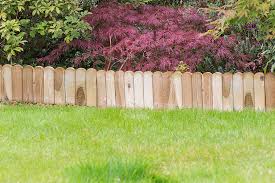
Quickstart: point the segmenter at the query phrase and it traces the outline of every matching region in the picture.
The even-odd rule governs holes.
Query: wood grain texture
[[[25,66],[23,69],[23,101],[26,102],[32,103],[34,101],[33,98],[33,67],[29,66]]]
[[[170,78],[170,91],[168,104],[169,108],[182,108],[182,100],[183,102],[182,95],[182,74],[179,72],[175,72]]]
[[[212,85],[212,74],[209,72],[207,72],[203,74],[202,79],[202,87],[203,103],[203,108],[209,110],[213,108],[213,102]]]
[[[166,73],[162,73],[162,92],[161,90],[162,96],[162,102],[161,102],[163,107],[166,108],[168,108],[168,104],[170,93],[170,87],[171,89],[170,85],[171,83],[170,78],[173,73],[171,72],[164,72]]]
[[[162,80],[162,73],[158,71],[153,73],[153,88],[154,104],[154,108],[159,109],[163,108],[164,106],[164,104],[162,102],[162,93],[163,89]]]
[[[86,71],[86,79],[87,95],[86,93],[87,97],[87,106],[94,107],[98,106],[97,105],[97,74],[96,70],[91,68]]]
[[[122,71],[117,71],[115,74],[115,82],[116,98],[116,106],[121,108],[125,107],[125,90],[124,85],[125,87],[124,80],[124,72]]]
[[[100,108],[106,108],[107,106],[107,99],[106,78],[106,72],[102,70],[101,70],[97,72],[97,106]]]
[[[116,107],[116,103],[115,86],[115,72],[110,70],[106,72],[106,86],[107,102],[107,107]]]
[[[2,67],[3,79],[3,96],[2,100],[6,102],[11,101],[12,101],[12,66],[8,64],[7,64]]]
[[[182,90],[183,96],[183,107],[186,108],[192,108],[193,106],[193,99],[192,82],[192,73],[188,72],[184,72],[186,73],[183,73],[182,78],[182,88],[183,92]]]
[[[254,86],[255,102],[255,110],[258,111],[265,111],[265,81],[265,77],[263,73],[256,73],[254,76]]]
[[[223,99],[222,88],[223,90],[222,85],[222,74],[217,72],[212,75],[212,84],[213,100],[213,109],[218,110],[223,110]]]
[[[44,103],[44,71],[43,67],[39,66],[38,66],[34,68],[33,75],[33,97],[34,103],[38,103],[40,104]]]
[[[75,105],[76,95],[76,72],[74,68],[67,68],[65,71],[65,103],[71,105]]]
[[[59,67],[57,68],[56,68],[54,72],[55,72],[54,80],[55,96],[55,104],[62,105],[64,105],[66,103],[65,98],[65,69],[60,67]]]
[[[233,95],[233,74],[231,73],[226,73],[224,74],[223,75],[223,110],[226,111],[233,111],[234,106]]]
[[[266,73],[265,80],[265,90],[266,94],[265,92],[266,98],[266,110],[271,111],[269,110],[274,110],[275,108],[275,75],[272,73],[268,73],[267,75]]]
[[[135,108],[144,108],[144,84],[143,80],[144,82],[143,73],[139,71],[134,73],[134,88],[135,104]]]
[[[80,68],[76,70],[76,100],[75,98],[76,105],[85,106],[86,104],[86,70],[82,68]]]
[[[239,111],[243,110],[244,106],[244,102],[243,97],[244,99],[243,93],[244,95],[243,82],[243,74],[239,72],[233,75],[233,97],[234,109],[235,111]]]
[[[203,108],[203,104],[202,87],[202,74],[198,72],[192,74],[192,90],[193,96],[192,94],[193,104],[193,108]]]
[[[54,70],[53,68],[48,66],[49,67],[44,68],[44,103],[47,104],[54,104]]]
[[[0,65],[0,101],[3,101],[3,97],[4,99],[3,94],[3,76],[2,65]]]
[[[144,73],[144,107],[149,109],[153,109],[154,107],[154,102],[153,98],[154,100],[153,93],[153,73],[148,71]]]
[[[249,72],[243,74],[244,90],[244,106],[247,108],[253,108],[255,107],[255,103],[254,86],[254,74]]]
[[[21,102],[23,99],[23,67],[20,65],[16,65],[12,67],[12,89],[13,97],[13,101]]]
[[[125,100],[126,108],[134,108],[134,73],[131,71],[127,71],[124,76],[125,82],[124,89],[125,87]]]

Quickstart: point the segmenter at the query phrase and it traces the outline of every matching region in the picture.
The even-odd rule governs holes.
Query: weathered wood
[[[139,71],[137,72],[135,72],[134,77],[134,88],[135,104],[135,108],[144,108],[144,86],[143,73]]]
[[[144,75],[144,107],[147,108],[152,109],[154,108],[153,93],[153,73],[151,72],[145,72]]]
[[[125,107],[125,90],[124,85],[125,87],[124,80],[124,73],[123,71],[119,71],[115,73],[115,82],[116,98],[116,106],[119,107]]]
[[[75,98],[76,105],[85,106],[86,104],[86,70],[82,68],[80,68],[76,70],[76,100]]]
[[[172,72],[166,72],[162,74],[162,92],[161,90],[162,96],[162,102],[161,102],[163,107],[166,108],[168,108],[168,104],[170,92],[170,78],[172,74]]]
[[[34,103],[38,103],[40,104],[44,103],[44,71],[43,67],[39,66],[38,66],[34,68],[33,75],[33,95]]]
[[[271,111],[269,110],[274,110],[275,108],[275,75],[272,73],[268,73],[267,75],[266,73],[265,80],[265,90],[266,94],[265,92],[266,98],[266,110]]]
[[[116,107],[116,103],[115,86],[115,72],[111,70],[106,72],[106,86],[107,102],[107,107]]]
[[[44,68],[44,103],[47,104],[54,104],[54,70],[53,68],[48,66],[49,67]]]
[[[154,104],[154,108],[158,109],[163,108],[162,97],[163,86],[162,85],[162,73],[158,71],[153,73],[153,88]]]
[[[255,103],[254,86],[254,74],[250,72],[246,73],[243,74],[244,90],[244,106],[247,108],[253,108],[255,107]]]
[[[239,72],[233,75],[233,97],[234,109],[235,111],[239,111],[243,110],[244,106],[243,93],[244,95],[243,88],[243,74]]]
[[[265,101],[265,77],[263,73],[256,73],[254,76],[254,84],[255,100],[255,110],[260,111],[265,111],[265,104],[266,106]]]
[[[213,108],[213,102],[212,85],[212,74],[209,72],[207,72],[203,74],[202,80],[202,84],[203,100],[203,108],[209,110]]]
[[[25,66],[23,69],[23,100],[24,102],[28,102],[32,103],[34,101],[33,98],[33,67],[29,66]]]
[[[1,100],[6,101],[12,101],[12,66],[8,64],[4,65],[2,69],[3,75],[3,99]]]
[[[2,65],[0,65],[0,101],[2,101],[4,97],[3,96],[3,76]]]
[[[75,105],[76,95],[76,73],[74,68],[67,68],[65,71],[65,98],[66,104],[73,105]]]
[[[192,108],[193,106],[193,100],[192,83],[192,73],[188,72],[184,72],[186,73],[183,73],[182,78],[182,86],[183,92],[182,90],[183,96],[183,107],[186,108]]]
[[[126,71],[124,76],[125,82],[125,87],[124,85],[125,91],[125,100],[126,108],[134,108],[134,73],[130,71]]]
[[[101,70],[97,72],[97,106],[101,108],[103,108],[107,107],[107,99],[106,78],[106,72],[102,70]]]
[[[202,86],[202,74],[198,72],[197,72],[193,74],[192,75],[192,88],[193,96],[192,94],[193,103],[193,107],[196,108],[203,108]]]
[[[168,104],[169,108],[182,108],[182,100],[183,102],[182,95],[182,74],[179,72],[175,72],[170,78],[171,81],[169,82],[171,83],[170,88],[170,92]]]
[[[87,97],[87,106],[94,107],[98,106],[97,105],[97,78],[96,80],[97,76],[97,73],[95,69],[88,69],[86,73],[86,79],[87,95],[86,93]]]
[[[233,99],[233,74],[231,73],[226,73],[224,74],[223,75],[223,110],[226,111],[233,111],[234,106]]]
[[[212,75],[212,85],[213,101],[213,109],[218,110],[223,110],[223,102],[222,85],[222,74],[217,72]]]
[[[59,67],[55,69],[54,83],[55,93],[55,104],[64,105],[65,103],[65,72],[64,68]]]
[[[21,102],[23,99],[23,67],[19,65],[16,65],[12,67],[12,88],[13,100],[19,102]]]

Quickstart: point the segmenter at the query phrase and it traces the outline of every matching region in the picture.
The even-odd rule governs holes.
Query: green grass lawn
[[[1,105],[0,110],[0,182],[35,182],[124,182],[223,182],[274,182],[275,174],[275,112],[259,113],[248,111],[237,113],[206,112],[195,110],[154,111],[144,110],[127,110],[111,109],[103,110],[81,107],[52,107],[17,105],[13,106]]]

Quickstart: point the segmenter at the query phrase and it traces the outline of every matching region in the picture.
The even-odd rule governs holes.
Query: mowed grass
[[[99,182],[218,182],[262,182],[274,182],[275,174],[275,112],[260,113],[249,111],[238,113],[205,112],[198,110],[184,110],[162,111],[139,110],[99,109],[80,107],[37,106],[17,105],[11,106],[3,105],[0,108],[0,182]]]

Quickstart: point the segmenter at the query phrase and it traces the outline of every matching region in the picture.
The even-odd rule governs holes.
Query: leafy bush
[[[51,48],[50,45],[54,44],[62,39],[68,43],[74,39],[85,36],[86,31],[90,29],[90,26],[80,19],[88,13],[81,12],[78,1],[70,0],[65,1],[61,0],[1,0],[0,3],[1,10],[0,11],[0,29],[1,43],[0,47],[3,51],[6,58],[1,57],[3,60],[7,58],[9,60],[25,50],[25,52],[17,58],[25,59],[21,57],[30,57],[32,58],[37,56]],[[28,48],[36,48],[32,50]]]
[[[101,66],[103,60],[105,69],[114,69],[152,71],[158,70],[162,71],[171,70],[176,70],[179,64],[183,62],[188,65],[188,68],[192,71],[197,70],[197,66],[203,62],[205,58],[210,56],[216,64],[224,63],[224,70],[237,70],[242,71],[251,66],[249,55],[239,53],[235,48],[238,41],[235,36],[229,36],[215,40],[210,36],[203,36],[203,33],[209,29],[207,25],[207,18],[201,15],[194,9],[173,8],[161,6],[144,5],[137,7],[130,5],[122,5],[115,3],[101,5],[91,10],[93,15],[86,15],[85,20],[91,25],[95,25],[92,34],[92,39],[88,41],[78,40],[73,41],[69,44],[63,43],[49,55],[38,60],[43,63],[53,64],[64,58],[64,54],[72,49],[78,49],[84,52],[73,59],[73,64],[79,65],[88,60],[93,60],[92,66],[98,68],[99,63]]]

